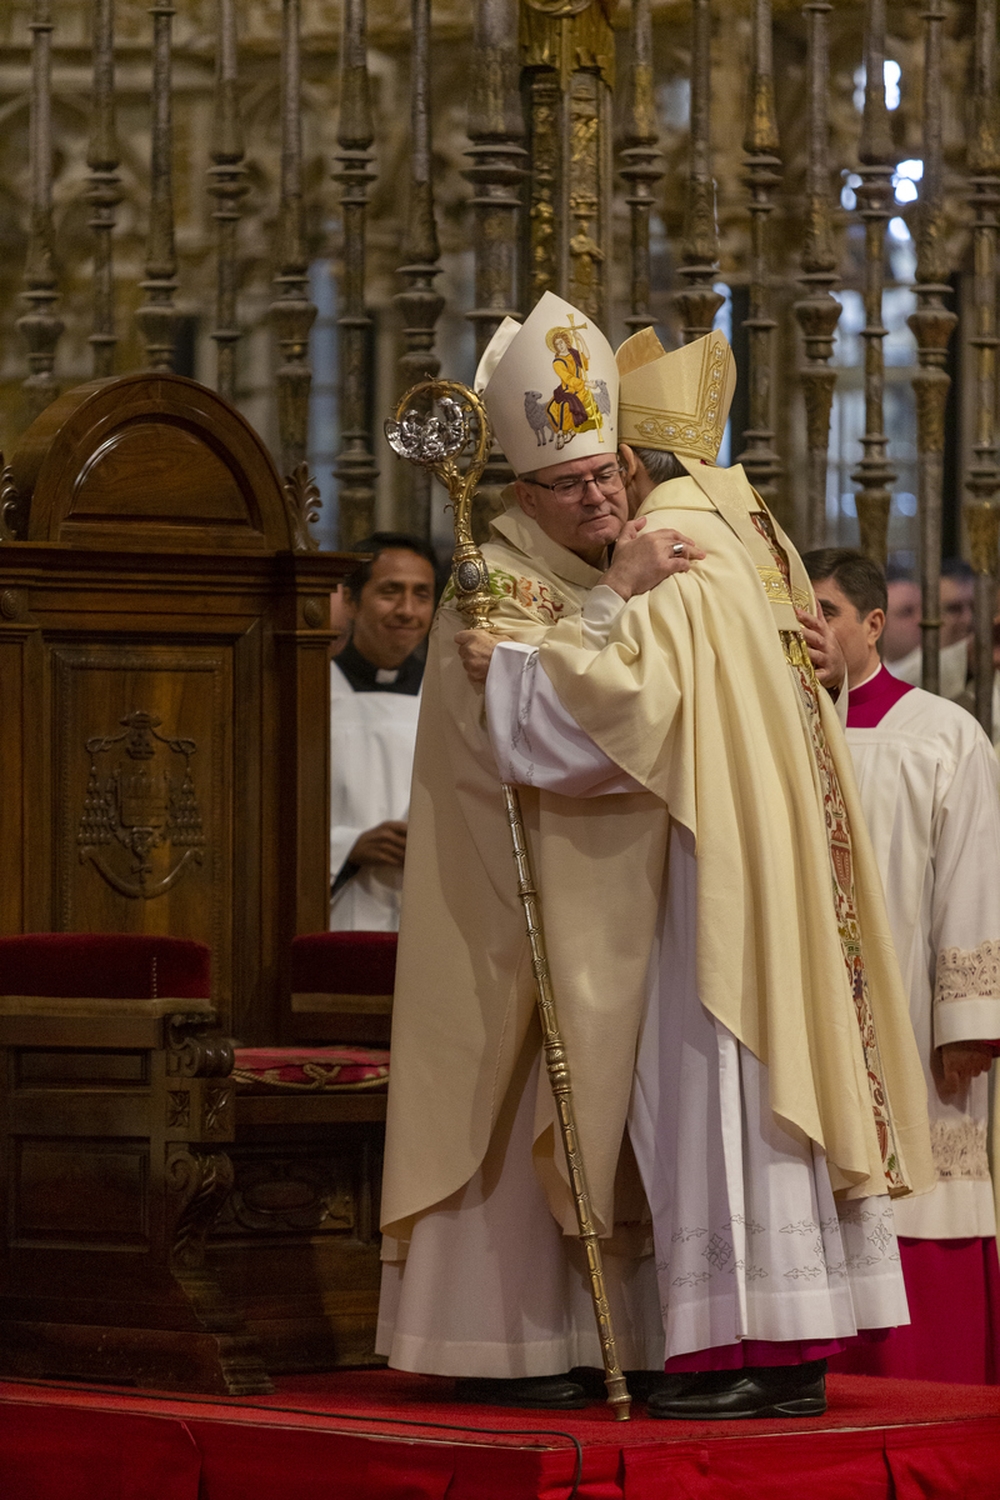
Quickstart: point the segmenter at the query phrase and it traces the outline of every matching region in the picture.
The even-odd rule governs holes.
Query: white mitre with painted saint
[[[483,354],[473,386],[482,397],[499,445],[516,474],[531,473],[569,460],[601,454],[615,455],[617,444],[618,370],[610,343],[592,321],[566,301],[547,291],[522,325],[509,317],[500,325]]]
[[[723,436],[736,383],[736,364],[727,339],[718,330],[668,353],[649,327],[633,335],[620,346],[616,354],[620,378],[619,440],[634,446],[672,452],[688,466],[702,462],[714,465]]]

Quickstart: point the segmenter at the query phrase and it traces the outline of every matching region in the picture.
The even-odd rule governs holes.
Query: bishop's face
[[[600,565],[607,547],[617,539],[628,516],[628,502],[616,454],[612,452],[568,461],[546,468],[530,478],[518,479],[515,489],[518,501],[523,511],[535,520],[548,537],[594,566]]]

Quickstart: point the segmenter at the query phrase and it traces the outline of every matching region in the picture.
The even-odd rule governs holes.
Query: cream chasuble
[[[402,1256],[415,1216],[465,1187],[482,1163],[529,1033],[537,1025],[530,959],[497,772],[485,724],[482,689],[470,685],[452,639],[465,624],[446,596],[430,635],[415,756],[394,1009],[382,1215],[386,1259]],[[606,1232],[613,1222],[614,1182],[625,1126],[667,840],[668,813],[651,793],[576,798],[525,789],[521,803],[538,885],[553,980],[572,1071],[579,1127],[597,1220]],[[515,508],[493,521],[493,538],[484,549],[497,599],[496,630],[533,645],[555,627],[574,643],[583,641],[581,610],[602,574],[547,538],[535,523]],[[534,1082],[534,1161],[553,1213],[568,1234],[577,1232],[547,1078]],[[581,933],[587,937],[586,962],[581,962]]]
[[[768,1102],[767,1069],[700,1005],[697,980],[698,884],[694,842],[686,829],[673,823],[658,925],[647,978],[648,1000],[639,1041],[628,1130],[650,1207],[665,1353],[669,1359],[748,1340],[815,1350],[824,1340],[850,1338],[861,1328],[883,1328],[908,1320],[891,1204],[885,1194],[835,1203],[824,1154],[800,1132],[775,1119]],[[502,643],[493,657],[486,688],[487,714],[498,767],[505,780],[555,790],[630,791],[636,787],[582,732],[559,702],[531,647]],[[466,1227],[452,1214],[447,1236],[435,1225],[437,1255],[450,1260],[452,1283],[460,1280],[461,1252],[473,1256]],[[438,1215],[429,1215],[415,1231],[411,1260],[424,1261],[422,1240]],[[399,1321],[410,1332],[419,1322],[406,1298]],[[425,1359],[443,1354],[428,1337],[420,1354]],[[560,1330],[566,1313],[553,1302],[552,1327]],[[394,1357],[404,1356],[405,1339],[395,1338]],[[630,1329],[639,1309],[626,1304]]]
[[[552,631],[539,648],[539,662],[573,719],[616,766],[659,797],[694,839],[697,853],[697,980],[700,1002],[767,1067],[770,1108],[824,1150],[833,1188],[848,1197],[926,1190],[933,1181],[923,1080],[886,917],[879,877],[864,826],[843,731],[826,693],[818,692],[792,603],[811,603],[811,588],[798,556],[756,498],[740,467],[724,470],[691,463],[691,477],[659,486],[642,507],[650,527],[676,527],[706,549],[705,562],[627,604],[613,626],[606,649],[596,653]]]

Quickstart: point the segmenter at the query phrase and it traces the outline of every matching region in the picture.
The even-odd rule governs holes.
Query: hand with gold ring
[[[637,594],[646,593],[673,574],[688,571],[693,563],[705,558],[707,553],[689,538],[670,528],[645,530],[645,518],[639,517],[626,523],[615,545],[614,559],[601,581],[627,600]]]

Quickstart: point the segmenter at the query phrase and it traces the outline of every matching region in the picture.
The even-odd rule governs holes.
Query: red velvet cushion
[[[389,1054],[388,1050],[359,1047],[334,1046],[311,1048],[236,1048],[232,1077],[243,1092],[340,1092],[350,1090],[383,1090],[388,1086]]]
[[[14,995],[123,999],[186,998],[210,998],[210,948],[199,942],[171,937],[146,935],[53,933],[0,937],[0,994]]]
[[[326,932],[295,937],[292,943],[292,991],[296,993],[390,994],[394,991],[397,936],[394,932],[361,932]]]

